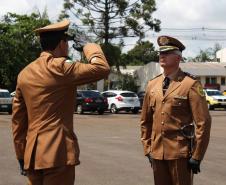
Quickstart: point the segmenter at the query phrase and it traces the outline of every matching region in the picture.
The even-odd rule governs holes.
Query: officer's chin
[[[159,62],[160,66],[164,68],[165,67],[167,67],[167,64],[163,62]]]

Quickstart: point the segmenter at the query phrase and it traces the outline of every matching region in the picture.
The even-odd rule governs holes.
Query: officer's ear
[[[181,57],[183,56],[177,55],[177,59],[179,62],[182,61],[183,58]]]

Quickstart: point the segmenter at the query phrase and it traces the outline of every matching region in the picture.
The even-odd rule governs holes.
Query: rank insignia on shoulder
[[[197,92],[200,96],[204,97],[205,95],[205,93],[201,85],[198,85],[197,88]]]
[[[64,63],[74,63],[74,61],[68,59],[64,61],[66,62]]]
[[[151,81],[157,78],[158,76],[159,78],[162,74],[162,73],[149,80],[150,81]]]

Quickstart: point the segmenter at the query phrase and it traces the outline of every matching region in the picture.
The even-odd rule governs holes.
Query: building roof
[[[144,66],[125,66],[127,67],[120,66],[120,71],[122,74],[126,74],[133,75],[135,71]],[[116,71],[116,67],[114,66],[111,68],[115,71]]]
[[[186,63],[181,63],[180,66],[183,71],[187,72],[196,76],[226,76],[226,65],[225,63],[209,62],[201,62],[203,63],[197,62],[188,62]]]

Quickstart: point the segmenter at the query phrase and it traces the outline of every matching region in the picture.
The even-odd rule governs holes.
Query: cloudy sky
[[[174,36],[178,38],[186,45],[186,49],[184,53],[185,56],[196,56],[200,50],[204,50],[210,47],[213,47],[215,43],[219,43],[222,47],[226,47],[226,12],[225,14],[226,0],[219,0],[215,1],[211,0],[156,0],[157,4],[157,11],[153,15],[153,17],[160,19],[162,23],[161,26],[163,30],[159,33],[155,33],[153,32],[147,33],[147,38],[156,45],[156,40],[157,36],[162,35],[169,35]],[[3,15],[8,12],[15,12],[21,14],[28,14],[38,9],[41,13],[43,11],[46,5],[48,12],[49,16],[52,21],[56,21],[61,10],[62,10],[63,0],[0,0],[0,15]],[[133,39],[129,39],[126,44],[128,44],[128,47],[132,47],[135,42]]]

